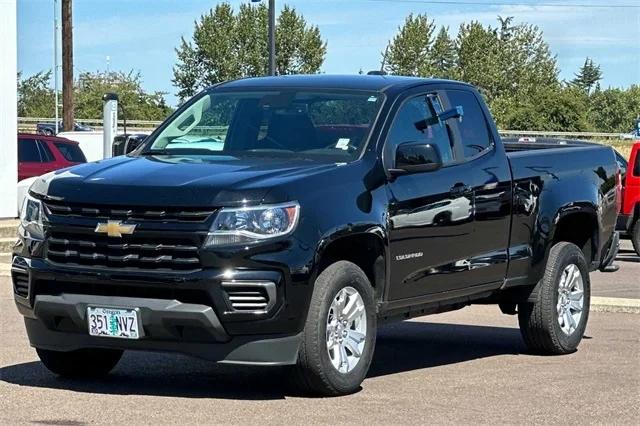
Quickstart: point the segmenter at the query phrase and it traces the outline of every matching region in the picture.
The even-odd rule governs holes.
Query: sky
[[[296,8],[310,24],[317,25],[328,45],[326,58],[321,71],[330,74],[350,74],[379,68],[383,49],[410,13],[425,13],[439,26],[446,25],[454,38],[461,23],[476,20],[486,25],[497,26],[497,16],[513,16],[515,21],[538,25],[557,58],[561,79],[571,80],[587,56],[600,65],[603,74],[602,87],[626,87],[632,84],[640,84],[640,0],[482,0],[476,1],[452,0],[448,1],[398,0],[275,0],[279,10],[285,3]],[[145,90],[168,92],[167,99],[172,106],[178,102],[175,96],[177,89],[171,84],[172,68],[176,60],[175,48],[183,37],[189,39],[193,33],[194,21],[218,3],[212,0],[73,0],[74,46],[74,72],[102,70],[140,71]],[[53,0],[18,0],[18,67],[25,76],[53,68]],[[229,1],[236,9],[242,1]]]

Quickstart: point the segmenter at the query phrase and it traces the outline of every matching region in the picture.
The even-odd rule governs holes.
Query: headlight
[[[44,237],[43,226],[43,218],[42,205],[41,201],[34,198],[27,194],[24,199],[20,213],[20,220],[22,226],[28,234],[30,236],[40,239]]]
[[[284,204],[237,208],[224,208],[218,213],[210,231],[205,246],[221,246],[259,241],[286,235],[294,230],[298,221],[300,208],[298,202],[289,202]]]

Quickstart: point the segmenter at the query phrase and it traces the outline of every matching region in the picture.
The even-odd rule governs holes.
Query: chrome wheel
[[[582,276],[578,267],[574,264],[569,264],[564,270],[561,276],[558,288],[557,315],[558,322],[563,332],[567,335],[571,335],[577,328],[580,323],[584,304],[584,285]]]
[[[334,368],[341,373],[349,373],[356,367],[363,353],[366,339],[367,327],[366,309],[361,294],[354,288],[349,286],[341,289],[334,298],[329,309],[326,324],[326,345],[329,357]]]

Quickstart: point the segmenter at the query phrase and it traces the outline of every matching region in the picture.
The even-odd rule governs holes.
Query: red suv
[[[32,134],[18,134],[18,181],[31,177],[41,175],[56,170],[77,164],[86,162],[86,159],[78,143],[64,138]]]
[[[622,201],[622,206],[618,220],[618,229],[628,234],[632,241],[635,250],[640,256],[640,140],[633,145],[624,180],[624,185]]]

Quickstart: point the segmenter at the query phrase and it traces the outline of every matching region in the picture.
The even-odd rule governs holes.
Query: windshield
[[[142,153],[245,156],[283,156],[300,157],[308,159],[347,162],[356,158],[364,144],[382,103],[383,94],[374,92],[306,91],[291,89],[276,91],[220,91],[205,93],[191,102],[164,126]]]

